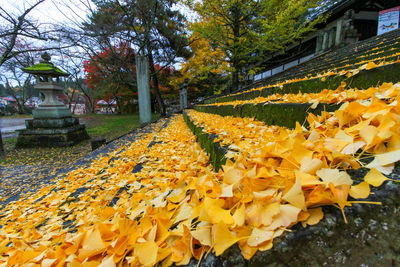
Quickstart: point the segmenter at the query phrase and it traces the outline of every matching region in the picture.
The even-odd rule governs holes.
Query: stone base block
[[[63,128],[78,125],[79,123],[79,119],[77,118],[69,117],[69,118],[49,119],[37,119],[27,120],[25,121],[26,127],[27,129],[46,128]]]
[[[72,115],[71,111],[66,107],[64,106],[60,106],[62,107],[39,107],[32,112],[34,118],[37,119],[55,119],[71,117]]]
[[[18,130],[18,137],[16,145],[16,148],[29,147],[62,147],[71,146],[76,144],[83,140],[90,138],[86,131],[85,126],[80,124],[64,128],[44,128],[28,129]]]

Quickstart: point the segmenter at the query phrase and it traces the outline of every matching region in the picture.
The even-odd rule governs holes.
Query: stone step
[[[276,75],[268,79],[270,80],[285,76],[290,73],[292,69],[296,69],[296,71],[301,72],[296,74],[297,76],[303,74],[303,72],[315,72],[318,68],[327,69],[327,66],[334,67],[339,67],[344,65],[347,63],[353,63],[368,59],[373,59],[384,55],[388,55],[400,50],[399,44],[400,38],[393,43],[392,41],[386,44],[380,44],[379,49],[373,50],[368,50],[361,52],[352,52],[348,54],[344,53],[340,54],[334,54],[328,53],[330,57],[324,56],[317,57],[299,65],[282,73]]]
[[[339,62],[348,57],[353,63],[361,56],[383,50],[394,48],[399,51],[400,46],[395,43],[400,41],[400,30],[396,30],[380,36],[376,36],[366,40],[340,48],[336,48],[299,65],[261,81],[256,82],[248,86],[244,87],[241,91],[247,90],[253,88],[281,82],[288,79],[302,78],[310,74],[317,74],[329,68],[338,67],[342,67],[347,64],[339,64],[330,62],[334,60]]]
[[[79,123],[79,119],[75,117],[70,117],[66,118],[62,118],[56,119],[58,118],[52,119],[35,119],[27,120],[25,121],[26,127],[27,129],[44,128],[55,128],[53,129],[59,128],[63,128],[72,126],[80,124]]]
[[[18,139],[16,144],[16,148],[27,147],[65,147],[74,145],[86,139],[91,139],[87,133],[84,125],[77,124],[72,126],[61,128],[43,128],[27,129],[17,130],[18,134]]]
[[[325,217],[317,224],[304,228],[300,225],[293,226],[285,235],[274,240],[274,246],[269,250],[257,252],[249,261],[242,256],[238,245],[233,246],[217,258],[212,252],[200,262],[193,260],[188,266],[193,267],[198,266],[202,267],[213,266],[253,266],[257,267],[272,266],[285,266],[289,267],[308,266],[398,266],[400,262],[399,256],[400,251],[396,245],[400,243],[400,232],[398,211],[400,207],[400,187],[391,183],[383,186],[367,200],[383,203],[381,205],[355,204],[346,208],[345,213],[348,223],[343,220],[343,216],[339,209],[331,207],[322,207]]]
[[[368,62],[373,62],[377,64],[381,62],[386,62],[395,61],[399,60],[400,56],[400,49],[394,51],[390,51],[383,53],[378,56],[374,55],[367,56],[362,58],[354,58],[350,60],[343,62],[325,62],[321,61],[321,64],[317,65],[313,65],[304,67],[299,66],[298,68],[290,69],[280,76],[270,80],[271,81],[277,81],[296,78],[296,77],[300,78],[309,75],[316,75],[324,72],[328,70],[336,72],[341,71],[339,70],[353,69]]]
[[[397,226],[399,222],[398,211],[400,207],[400,188],[395,182],[389,182],[377,189],[372,189],[373,193],[364,201],[367,203],[354,204],[350,207],[346,207],[344,213],[333,207],[323,207],[322,209],[325,215],[323,220],[317,224],[306,228],[298,225],[274,242],[274,246],[270,249],[265,251],[259,251],[248,261],[241,255],[239,246],[235,245],[217,258],[212,253],[200,262],[200,266],[220,265],[227,266],[265,266],[269,264],[276,266],[286,266],[333,265],[333,263],[362,265],[367,263],[373,265],[382,265],[400,264],[397,247],[393,245],[399,242],[400,231]],[[226,161],[232,151],[228,143],[219,141],[228,139],[218,134],[225,131],[225,135],[230,136],[231,132],[226,130],[225,124],[212,124],[218,128],[218,131],[192,118],[187,110],[182,113],[189,127],[197,137],[203,148],[210,154],[217,154],[209,157],[220,158],[219,162],[215,162],[215,168],[220,168],[220,162]],[[368,170],[361,167],[361,169],[347,171],[354,180],[362,181]],[[396,169],[388,176],[392,179],[399,181],[400,177],[400,167],[397,161]],[[377,202],[382,205],[374,205],[367,202]],[[194,261],[188,266],[195,266],[198,262]],[[225,149],[214,149],[219,146]],[[240,137],[246,139],[248,135]],[[225,121],[230,120],[227,116]],[[394,231],[395,237],[391,236]],[[239,119],[238,123],[243,124]]]
[[[187,125],[197,138],[197,142],[200,143],[201,147],[206,151],[209,156],[209,160],[212,165],[217,172],[221,169],[221,166],[225,164],[226,160],[225,154],[228,152],[228,147],[224,146],[218,142],[214,142],[216,135],[207,133],[200,127],[195,125],[192,119],[188,115],[186,111],[183,111],[183,117]]]
[[[352,61],[337,65],[332,63],[326,62],[323,60],[318,60],[322,64],[314,67],[314,65],[303,67],[300,65],[284,72],[279,74],[275,75],[267,80],[263,81],[259,81],[251,85],[246,87],[241,90],[248,90],[245,88],[253,88],[261,86],[259,85],[264,85],[278,83],[287,80],[298,78],[303,78],[309,76],[317,76],[322,73],[329,71],[338,72],[344,70],[348,70],[356,68],[366,63],[371,62],[378,64],[382,62],[397,62],[400,58],[400,44],[398,51],[391,51],[387,52],[382,56],[385,58],[371,56],[367,58],[363,58],[362,60],[352,60]]]
[[[348,78],[345,76],[336,75],[325,77],[325,82],[318,78],[289,82],[280,86],[261,87],[234,94],[206,100],[205,103],[208,104],[226,102],[238,100],[246,100],[258,97],[271,95],[277,93],[281,94],[298,93],[300,92],[305,93],[317,93],[325,89],[335,89],[340,86],[343,81],[347,83],[347,85],[353,88],[366,89],[372,86],[376,86],[384,82],[391,82],[395,83],[400,81],[400,63],[394,63],[367,70],[360,70],[359,73]]]
[[[320,73],[328,69],[334,71],[338,71],[344,69],[348,69],[355,68],[355,66],[361,65],[371,61],[376,63],[380,62],[389,61],[394,61],[398,60],[400,51],[400,45],[399,49],[385,52],[378,55],[371,55],[360,58],[358,57],[352,58],[343,62],[339,61],[329,62],[323,62],[319,65],[314,65],[314,69],[304,68],[300,68],[296,70],[301,73],[300,75],[304,73],[309,75],[309,73],[314,74]],[[294,77],[288,73],[283,77],[289,76]],[[296,74],[296,76],[300,74]]]

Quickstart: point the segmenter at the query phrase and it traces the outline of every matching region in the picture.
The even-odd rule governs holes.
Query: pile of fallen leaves
[[[393,171],[395,162],[400,161],[400,113],[399,94],[385,101],[375,96],[370,99],[344,103],[339,110],[332,113],[324,112],[319,116],[311,114],[307,117],[311,128],[307,129],[298,124],[294,130],[276,126],[266,126],[262,122],[247,118],[226,117],[194,111],[187,112],[197,126],[202,127],[205,132],[219,135],[216,139],[231,150],[226,157],[234,157],[234,163],[229,160],[224,169],[221,197],[235,199],[229,208],[234,208],[233,218],[242,214],[247,232],[244,236],[237,232],[235,220],[232,229],[245,258],[249,258],[258,250],[263,250],[272,246],[272,239],[294,224],[300,222],[304,225],[317,223],[323,216],[320,206],[332,205],[342,210],[353,203],[380,204],[356,200],[366,198],[370,193],[370,185],[379,186],[388,179],[382,173],[389,174]],[[357,169],[362,167],[371,169],[361,182],[355,183],[345,171],[347,169]],[[367,158],[373,159],[368,165],[362,162]]]
[[[212,251],[219,255],[236,242],[245,258],[249,259],[258,251],[271,249],[274,239],[298,222],[304,226],[316,224],[323,218],[322,205],[334,205],[342,210],[370,194],[370,185],[378,186],[388,179],[382,173],[388,174],[393,170],[395,161],[400,160],[400,112],[399,95],[383,100],[375,95],[369,99],[343,103],[341,108],[333,113],[323,112],[320,116],[308,115],[309,130],[298,124],[294,130],[275,126],[267,126],[253,119],[226,117],[192,111],[187,112],[191,118],[208,133],[216,133],[224,144],[229,145],[234,162],[229,160],[219,173],[214,172],[205,153],[196,142],[196,138],[185,124],[181,115],[173,117],[165,128],[159,123],[154,131],[106,156],[98,158],[89,168],[80,168],[36,193],[10,204],[2,211],[0,221],[0,262],[10,266],[33,263],[45,266],[113,266],[117,264],[154,265],[188,264],[192,257],[199,260]],[[364,166],[371,169],[362,182],[356,184],[344,170],[362,167],[363,156],[373,158],[372,162]]]
[[[228,96],[234,96],[242,94],[256,91],[260,91],[269,88],[278,87],[282,88],[284,85],[293,83],[301,81],[305,81],[315,79],[321,79],[322,82],[325,82],[327,77],[334,76],[344,76],[348,78],[358,74],[361,70],[369,70],[393,64],[400,63],[400,60],[391,60],[385,61],[386,58],[391,58],[396,56],[400,56],[400,51],[394,54],[386,57],[378,58],[374,59],[375,61],[382,60],[381,62],[377,64],[373,61],[369,61],[365,60],[359,62],[351,65],[353,66],[362,65],[357,68],[347,69],[334,68],[336,69],[327,70],[321,73],[314,75],[309,74],[302,78],[298,78],[290,79],[277,83],[255,88],[227,95]],[[350,65],[346,66],[346,67],[350,66]]]
[[[275,94],[265,97],[259,97],[247,100],[240,100],[225,102],[218,102],[214,104],[202,105],[199,106],[215,106],[234,105],[232,106],[247,104],[257,104],[264,103],[262,104],[277,103],[312,103],[311,108],[315,108],[319,103],[336,104],[340,104],[347,101],[366,100],[376,97],[382,99],[390,99],[399,95],[400,93],[400,83],[392,84],[394,83],[384,83],[377,87],[371,87],[365,90],[361,90],[356,88],[345,89],[347,85],[346,82],[342,82],[338,88],[334,90],[325,89],[318,93],[309,93],[287,94]]]
[[[134,142],[128,147],[122,147],[112,154],[98,159],[88,168],[75,170],[52,186],[44,187],[37,193],[10,204],[2,211],[0,237],[1,260],[9,265],[34,263],[46,266],[62,266],[66,264],[94,266],[101,264],[111,266],[119,262],[146,265],[153,265],[161,261],[167,264],[188,262],[192,256],[191,250],[187,242],[187,227],[191,227],[182,207],[185,203],[195,201],[195,191],[213,190],[213,183],[217,184],[206,154],[201,150],[181,117],[175,117],[165,129],[153,132]]]

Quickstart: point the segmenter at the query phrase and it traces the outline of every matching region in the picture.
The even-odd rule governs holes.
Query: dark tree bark
[[[0,159],[6,158],[5,157],[5,152],[2,139],[1,128],[0,131]]]
[[[239,88],[239,79],[240,59],[239,57],[240,51],[239,52],[240,47],[239,41],[240,35],[240,30],[241,24],[240,26],[241,21],[240,20],[242,15],[239,8],[235,6],[232,6],[230,11],[231,11],[232,15],[232,19],[233,41],[233,50],[232,65],[234,69],[233,73],[232,74],[232,91],[237,91]]]
[[[161,116],[166,116],[166,110],[165,105],[161,96],[161,94],[159,88],[159,84],[158,80],[157,73],[154,66],[154,60],[151,52],[150,51],[148,55],[150,71],[151,79],[153,80],[154,86],[154,90],[157,102],[159,106],[160,110]]]

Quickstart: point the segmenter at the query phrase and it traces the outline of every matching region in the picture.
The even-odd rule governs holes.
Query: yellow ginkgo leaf
[[[274,234],[274,231],[268,230],[263,230],[258,228],[254,228],[251,234],[251,235],[247,241],[248,245],[253,247],[272,239]]]
[[[230,225],[234,223],[234,221],[231,214],[230,215],[230,210],[226,210],[221,207],[223,205],[224,201],[223,199],[213,199],[206,197],[204,201],[203,207],[199,217],[200,220],[205,220],[215,224],[221,221],[225,223],[226,224]]]
[[[323,163],[320,159],[316,158],[315,158],[311,160],[308,158],[306,158],[302,160],[300,170],[302,172],[310,174],[315,174],[315,172],[321,168],[322,168],[323,164]]]
[[[181,207],[178,214],[175,219],[175,223],[185,220],[189,219],[193,211],[193,209],[188,203],[184,203]]]
[[[262,225],[267,226],[271,224],[275,215],[279,214],[280,210],[280,206],[281,206],[279,202],[276,202],[266,205],[262,203],[258,202],[256,202],[246,207],[246,222],[249,224],[257,227]]]
[[[374,159],[374,160],[369,163],[370,164],[365,165],[365,167],[370,169],[374,168],[380,172],[387,175],[391,174],[394,169],[395,165],[394,163],[383,166],[380,164],[376,156]]]
[[[246,213],[244,204],[243,204],[237,209],[236,210],[233,215],[233,218],[235,226],[243,226],[243,225],[245,221]]]
[[[50,267],[54,264],[53,263],[57,261],[57,259],[44,259],[41,264],[42,267]]]
[[[239,182],[243,177],[243,172],[240,170],[234,167],[227,167],[227,170],[224,169],[224,183],[229,184],[235,184]]]
[[[370,192],[369,184],[366,182],[362,182],[357,185],[352,185],[349,192],[350,196],[356,199],[362,198],[366,198],[369,196]]]
[[[381,154],[380,154],[375,157],[379,160],[378,161],[382,166],[397,162],[398,161],[400,161],[400,149],[398,150],[397,150]]]
[[[205,227],[201,227],[201,228],[190,232],[193,237],[199,241],[202,245],[211,246],[212,246],[211,231],[211,226],[207,226]]]
[[[98,264],[98,267],[114,267],[116,266],[113,258],[115,257],[111,256],[104,260],[102,262],[99,266]]]
[[[312,105],[309,107],[312,109],[314,109],[318,106],[319,102],[317,99],[316,101],[314,101]]]
[[[309,209],[308,212],[310,215],[306,221],[305,220],[305,224],[310,225],[314,225],[318,223],[323,217],[324,213],[323,214],[322,208],[316,208],[312,209]]]
[[[297,162],[301,163],[302,161],[307,159],[311,161],[313,153],[313,151],[306,149],[300,142],[296,142],[294,146],[294,148],[291,154],[292,154],[292,156]]]
[[[289,204],[285,204],[287,205],[280,205],[280,211],[279,215],[275,217],[271,225],[270,225],[265,229],[268,230],[274,230],[281,227],[287,227],[297,221],[298,215],[300,213],[301,209]]]
[[[159,247],[157,245],[154,241],[147,241],[149,242],[141,243],[137,243],[135,246],[134,251],[134,255],[137,256],[141,264],[147,266],[151,266],[155,264],[157,259],[157,255]]]
[[[366,126],[360,129],[360,136],[366,141],[367,145],[371,145],[372,144],[374,139],[378,132],[377,128],[373,126],[369,125]]]
[[[226,186],[222,187],[222,192],[220,196],[221,198],[224,197],[233,197],[233,189],[232,191],[234,184],[233,184]]]
[[[240,239],[234,235],[222,221],[219,222],[219,223],[213,226],[213,247],[215,251],[216,256],[218,256],[222,254],[225,250],[234,244]]]
[[[284,200],[285,200],[294,206],[303,210],[306,210],[304,194],[302,190],[301,181],[301,179],[300,178],[296,178],[296,182],[295,183],[291,188],[282,198]]]
[[[331,169],[325,168],[317,171],[316,173],[325,183],[327,187],[331,182],[334,186],[345,185],[350,185],[354,182],[353,181],[347,173],[343,171],[340,171],[336,169]]]
[[[355,153],[361,148],[367,144],[363,141],[358,141],[353,143],[352,143],[343,148],[341,152],[344,154],[350,155]]]
[[[299,171],[295,171],[295,173],[296,179],[300,179],[301,185],[302,186],[307,186],[314,185],[323,184],[323,182],[319,180],[319,178],[313,175]]]
[[[368,63],[367,63],[365,67],[366,70],[368,70],[376,68],[378,66],[372,61]]]
[[[377,187],[381,185],[382,185],[383,182],[387,180],[390,180],[377,170],[374,168],[372,168],[367,174],[364,178],[365,182],[366,182],[371,185]]]
[[[79,251],[79,253],[78,257],[83,260],[89,257],[99,254],[105,250],[107,248],[102,240],[100,232],[98,229],[96,229],[87,233],[87,234],[83,242],[83,246],[82,247]]]

